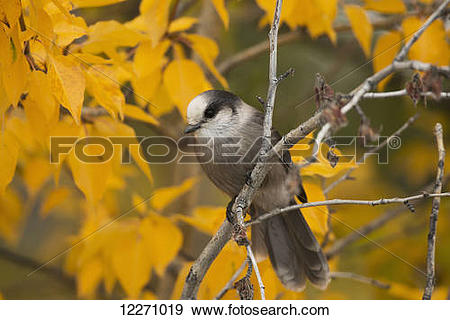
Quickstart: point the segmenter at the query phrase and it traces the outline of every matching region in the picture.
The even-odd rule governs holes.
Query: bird
[[[249,175],[256,163],[262,145],[264,114],[260,111],[246,103],[238,96],[230,92],[222,90],[208,90],[194,97],[188,105],[186,114],[187,124],[185,131],[186,135],[194,136],[197,141],[207,141],[213,152],[212,161],[207,161],[197,153],[197,157],[203,170],[216,187],[233,199],[238,195],[244,184],[248,182]],[[328,264],[321,247],[299,209],[294,209],[287,212],[277,215],[251,226],[251,245],[258,263],[268,257],[278,278],[287,289],[300,292],[305,288],[307,278],[313,286],[325,290],[330,280]],[[277,158],[257,192],[249,209],[250,217],[254,219],[272,210],[297,204],[295,198],[307,203],[307,197],[301,181],[299,169],[291,160],[289,150],[285,150],[281,157]],[[272,128],[272,146],[281,139],[281,135]]]

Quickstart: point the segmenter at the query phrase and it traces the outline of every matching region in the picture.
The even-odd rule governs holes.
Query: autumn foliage
[[[50,137],[131,137],[138,142],[137,129],[147,125],[158,133],[170,131],[175,138],[180,137],[188,102],[200,92],[214,88],[230,89],[227,79],[216,67],[220,43],[198,31],[199,11],[177,10],[180,1],[141,0],[137,17],[125,22],[107,19],[90,24],[75,9],[108,6],[125,0],[0,0],[0,236],[2,246],[13,250],[19,244],[32,219],[48,220],[59,215],[71,222],[70,236],[49,235],[63,243],[49,245],[47,241],[35,258],[42,264],[64,249],[71,248],[49,264],[59,268],[76,283],[76,293],[79,298],[179,298],[186,275],[195,255],[186,254],[184,248],[195,243],[197,256],[205,241],[195,242],[196,237],[212,236],[223,221],[225,214],[224,204],[179,206],[176,202],[189,203],[187,198],[205,183],[198,171],[187,165],[185,173],[174,179],[169,171],[147,163],[140,153],[137,144],[125,149],[115,145],[112,160],[99,163],[83,163],[72,153],[61,155],[58,163],[50,163]],[[338,18],[349,25],[366,58],[376,72],[391,63],[406,38],[419,29],[435,2],[424,0],[417,2],[415,9],[402,0],[370,0],[351,2],[332,0],[285,0],[280,21],[286,31],[305,29],[312,39],[327,38],[336,47],[341,35],[334,29]],[[230,242],[217,258],[200,288],[199,299],[211,299],[216,295],[245,259],[245,250]],[[372,297],[420,298],[421,282],[403,275],[396,278],[387,272],[377,270],[377,263],[389,264],[389,256],[381,258],[381,251],[361,259],[359,272],[386,280],[393,285],[387,292],[374,292]],[[441,20],[436,20],[411,49],[408,58],[443,66],[449,65],[448,31]],[[358,167],[354,162],[340,163],[332,168],[326,158],[301,170],[309,201],[326,200],[322,188],[349,169]],[[339,298],[352,297],[348,286],[333,286],[323,293],[310,288],[304,293],[292,293],[281,286],[267,260],[260,265],[269,298],[299,299],[304,298]],[[328,207],[316,207],[302,210],[320,242],[327,236],[330,244],[336,240],[336,235],[329,232]],[[348,182],[348,188],[340,196],[380,196],[390,188],[381,184],[368,191],[360,191],[375,178],[374,170],[364,169],[357,175],[359,183]],[[259,16],[259,32],[264,33],[273,16],[275,0],[255,0]],[[204,0],[199,2],[211,2],[219,18],[222,32],[229,32],[231,13],[225,0]],[[337,216],[358,226],[374,217],[352,207],[340,207]],[[421,154],[418,161],[432,163],[435,159],[432,146],[425,145],[410,152]],[[373,17],[398,17],[397,23],[375,28]],[[332,271],[346,265],[337,257],[330,261]],[[103,153],[97,146],[89,145],[84,152],[94,155]],[[132,164],[122,164],[122,154],[131,155]],[[443,298],[447,292],[440,286],[435,296]],[[229,291],[224,298],[239,298],[234,291]],[[429,166],[417,174],[426,175],[433,167]],[[383,90],[388,83],[384,80],[377,89]],[[298,156],[294,160],[302,164],[306,158]],[[449,231],[448,220],[441,225]],[[2,294],[8,298],[8,292],[0,287]],[[442,278],[450,285],[449,275]],[[395,244],[398,252],[403,244]],[[422,259],[414,253],[412,259]]]

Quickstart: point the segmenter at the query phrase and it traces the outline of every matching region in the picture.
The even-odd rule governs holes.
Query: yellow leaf
[[[205,77],[200,67],[193,61],[185,59],[173,60],[167,67],[163,76],[163,81],[166,89],[173,102],[176,104],[184,118],[186,117],[186,111],[188,103],[196,96],[202,92],[211,89],[211,86]]]
[[[50,130],[59,121],[59,106],[51,93],[52,91],[52,85],[49,76],[42,72],[34,71],[29,75],[28,86],[28,95],[22,102],[25,110],[25,114],[30,125],[33,129],[35,133],[41,141],[47,141],[48,139]]]
[[[302,3],[302,0],[297,1],[283,1],[282,6],[280,21],[281,23],[286,22],[291,29],[293,29],[297,26],[298,20],[297,22],[298,11],[301,10],[303,14],[305,9],[305,4],[308,5],[312,2]],[[261,18],[259,22],[259,26],[262,27],[267,24],[271,24],[273,19],[275,9],[276,1],[268,0],[256,0],[257,5],[263,10],[265,11],[265,15]]]
[[[201,231],[212,235],[216,232],[223,221],[225,216],[226,208],[220,207],[197,207],[191,216],[180,215],[176,215],[176,218],[185,222],[195,227]]]
[[[124,113],[126,117],[132,118],[141,121],[151,124],[155,125],[159,125],[159,121],[148,113],[136,106],[132,105],[126,104],[124,109]]]
[[[152,105],[149,106],[151,113],[157,117],[159,117],[173,110],[174,106],[173,102],[172,102],[168,93],[167,90],[164,85],[161,80],[161,82],[158,87],[155,94],[152,98]]]
[[[3,300],[4,298],[2,294],[0,292],[0,300]]]
[[[2,237],[11,244],[15,244],[19,239],[20,234],[19,229],[21,226],[24,217],[22,203],[23,201],[19,197],[12,189],[8,189],[4,194],[0,194],[0,236]]]
[[[88,36],[88,40],[83,45],[83,51],[85,52],[96,54],[104,52],[108,53],[118,47],[132,47],[137,45],[141,41],[145,39],[144,35],[137,32],[116,21],[112,20],[113,21],[101,21],[89,27]]]
[[[151,257],[152,264],[158,274],[162,276],[167,266],[176,256],[182,244],[183,240],[182,233],[174,223],[168,218],[151,213],[148,217],[142,220],[140,227],[140,232],[146,245],[147,250]]]
[[[157,90],[161,87],[162,77],[162,71],[159,69],[154,69],[149,75],[142,77],[132,77],[131,82],[133,87],[134,95],[138,104],[145,106],[148,105],[153,105],[160,106],[154,102],[154,96],[158,94]]]
[[[147,31],[151,40],[153,45],[156,45],[167,30],[169,17],[169,12],[171,0],[165,1],[147,1],[148,5],[141,4],[141,12],[147,24]]]
[[[366,56],[366,57],[370,57],[373,28],[369,20],[368,16],[366,12],[362,7],[355,5],[348,5],[344,6],[347,17],[348,16],[353,32],[358,40]]]
[[[129,146],[129,151],[133,159],[142,172],[143,172],[151,184],[153,182],[153,178],[148,164],[140,151],[140,147],[137,142]],[[117,127],[115,130],[117,135],[129,137],[136,137],[134,129],[124,124],[120,123],[115,123]]]
[[[138,234],[138,230],[133,225],[133,228],[128,228],[122,232],[118,232],[115,236],[116,237],[112,256],[112,266],[119,281],[129,298],[134,299],[138,298],[142,289],[150,279],[152,263],[151,262],[150,253],[142,236],[143,235]]]
[[[418,0],[421,2],[426,4],[430,4],[434,2],[436,0]]]
[[[168,206],[168,205],[178,197],[190,190],[196,182],[196,178],[189,178],[184,181],[181,185],[168,187],[164,188],[160,188],[155,190],[153,196],[150,201],[152,207],[157,210],[161,210]]]
[[[24,170],[23,177],[25,183],[27,187],[27,189],[31,196],[33,196],[39,191],[42,186],[48,179],[52,173],[52,167],[50,163],[47,158],[35,158],[30,160],[26,162]]]
[[[91,65],[110,64],[111,64],[114,62],[110,59],[106,59],[102,57],[98,56],[88,53],[73,53],[74,56],[78,59],[82,61],[86,64]]]
[[[64,187],[60,187],[53,189],[47,194],[45,199],[42,204],[40,214],[42,218],[46,218],[49,213],[53,209],[61,204],[68,198],[70,194],[70,190],[68,188]]]
[[[61,20],[54,24],[53,30],[57,36],[56,42],[58,46],[64,47],[72,43],[76,39],[80,38],[87,34],[88,29],[86,24],[83,18],[79,17],[73,17],[70,21],[66,20]]]
[[[99,161],[105,161],[103,162],[87,162],[83,159],[80,159],[76,154],[74,148],[70,153],[69,158],[69,163],[75,183],[80,190],[82,191],[86,198],[91,203],[98,203],[98,201],[102,199],[107,187],[107,182],[112,172],[112,160],[105,159],[101,156],[105,154],[103,146],[96,144],[87,144],[83,149],[83,155],[84,155],[94,158]],[[88,129],[92,127],[89,125]]]
[[[141,299],[146,300],[156,300],[158,299],[156,295],[153,292],[146,290],[142,293],[141,298]]]
[[[415,288],[401,283],[395,282],[391,283],[391,285],[388,293],[401,299],[414,300],[418,300],[422,299],[423,292],[423,288]],[[447,300],[448,288],[444,287],[439,287],[435,289],[431,299],[438,300]]]
[[[53,89],[53,93],[60,104],[61,104],[69,110],[77,124],[80,124],[81,111],[84,99],[85,87],[86,87],[85,78],[79,64],[73,60],[66,56],[56,56],[52,59],[52,63],[50,69],[50,77],[52,81]]]
[[[47,49],[50,49],[53,45],[52,40],[55,40],[55,34],[53,28],[53,23],[51,18],[49,14],[43,7],[38,5],[30,7],[29,20],[25,22],[28,24],[28,31],[31,31],[35,34],[38,41],[32,41],[29,43],[37,42]],[[63,16],[59,21],[68,21]],[[33,52],[31,47],[30,45],[30,51]]]
[[[82,131],[84,128],[76,126],[72,117],[66,117],[61,120],[57,122],[51,129],[49,133],[50,136],[59,137],[70,138],[76,140],[80,136]],[[61,168],[68,155],[69,150],[58,155],[57,149],[52,149],[50,145],[52,141],[49,139],[48,143],[49,143],[48,147],[51,151],[50,156],[53,162],[54,170],[54,176],[55,184],[58,184],[60,171]],[[69,148],[73,148],[73,144],[69,143],[66,143],[61,146]]]
[[[333,28],[333,22],[336,16],[337,10],[337,0],[299,0],[295,1],[286,1],[283,5],[281,17],[281,21],[287,23],[291,29],[293,29],[298,26],[306,26],[308,29],[311,36],[315,38],[323,34],[327,34],[330,39],[333,43],[336,43],[336,34]],[[268,23],[272,23],[273,15],[276,1],[266,0],[257,0],[258,5],[266,11],[266,15],[260,21],[260,25],[264,25]]]
[[[71,0],[75,6],[79,8],[88,7],[97,7],[109,5],[119,3],[124,1],[126,0]]]
[[[408,55],[410,59],[417,60],[443,66],[448,66],[450,62],[450,46],[447,39],[443,21],[439,20],[436,20],[429,26],[411,48]],[[403,20],[402,25],[404,36],[408,40],[416,31],[420,29],[425,21],[415,17],[408,17]]]
[[[226,29],[228,29],[229,25],[229,16],[225,6],[225,0],[212,0],[213,6],[214,4],[215,9],[220,17]]]
[[[400,33],[396,31],[392,31],[381,35],[378,39],[375,45],[373,53],[373,68],[375,72],[379,71],[390,64],[391,64],[400,48],[401,44],[402,38]],[[388,76],[378,84],[378,89],[383,90],[386,84],[392,76]]]
[[[343,171],[356,167],[355,160],[349,161],[343,157],[337,163],[335,167],[332,167],[328,160],[325,156],[329,150],[328,146],[325,144],[321,144],[320,151],[318,154],[318,161],[304,166],[301,170],[301,174],[304,176],[309,176],[313,177],[317,175],[322,177],[329,178],[337,175]],[[292,161],[302,164],[306,163],[306,159],[301,156],[294,156]],[[343,154],[336,148],[334,148],[333,151],[339,158]]]
[[[219,51],[217,44],[213,40],[200,35],[192,34],[185,34],[184,36],[188,39],[193,49],[199,56],[211,72],[221,84],[224,88],[228,89],[228,84],[225,78],[219,73],[214,64],[214,60],[217,58]]]
[[[5,89],[3,85],[3,81],[1,77],[0,78],[0,118],[3,118],[4,116],[5,111],[9,108],[10,104],[9,100],[6,95]]]
[[[186,57],[185,50],[183,46],[179,43],[173,43],[172,45],[173,55],[174,59],[185,59]]]
[[[164,40],[155,46],[154,47],[150,41],[141,42],[139,46],[136,51],[133,64],[133,68],[135,72],[138,77],[145,77],[150,75],[156,70],[160,71],[160,70],[166,62],[165,54],[170,46],[170,40]]]
[[[148,208],[147,207],[148,198],[146,199],[143,198],[139,195],[135,193],[132,196],[132,204],[136,211],[142,214],[146,212]]]
[[[10,132],[2,130],[0,133],[0,196],[4,194],[6,187],[12,180],[14,176],[15,171],[18,157],[19,150],[19,146],[16,140]]]
[[[96,65],[87,68],[84,73],[86,78],[86,87],[89,93],[94,97],[98,104],[105,108],[111,115],[114,119],[118,114],[120,119],[123,119],[123,110],[125,103],[125,98],[121,90],[120,84],[109,67],[101,65]]]
[[[334,44],[336,43],[336,34],[333,28],[333,22],[336,16],[337,10],[337,0],[316,0],[314,10],[312,10],[312,14],[309,18],[307,25],[310,33],[313,38],[318,36],[321,34],[326,33]]]
[[[306,208],[301,209],[301,210],[311,229],[316,236],[324,236],[328,229],[327,223],[328,215],[328,209],[325,205],[320,207],[316,207]],[[319,183],[314,181],[310,179],[303,179],[303,186],[305,189],[308,198],[308,202],[324,201],[325,197]]]
[[[161,83],[162,79],[162,72],[161,70],[167,60],[165,54],[170,45],[170,41],[164,40],[153,47],[151,41],[145,41],[140,44],[136,51],[136,52],[133,64],[133,68],[135,72],[135,75],[132,79],[132,83],[136,99],[139,104],[145,105],[151,103],[155,94],[157,94],[157,90]]]
[[[16,106],[25,89],[27,78],[30,71],[24,56],[23,53],[23,48],[19,36],[19,25],[15,25],[8,33],[2,29],[7,27],[0,26],[0,59],[1,57],[0,68],[4,91],[9,102],[9,104]]]
[[[198,19],[193,17],[181,17],[171,22],[168,29],[168,33],[173,33],[187,30],[191,28],[192,26],[198,22]]]
[[[21,9],[21,5],[20,0],[0,0],[0,20],[8,22],[11,27],[17,24],[22,11]]]
[[[403,13],[407,10],[402,0],[364,0],[366,4],[366,9],[388,14]]]
[[[81,267],[77,274],[77,292],[79,296],[86,299],[90,299],[95,298],[95,292],[102,279],[103,275],[103,265],[101,259],[97,257],[88,261],[83,265]]]

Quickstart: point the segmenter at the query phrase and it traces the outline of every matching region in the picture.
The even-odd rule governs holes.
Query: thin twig
[[[361,85],[350,94],[351,100],[340,109],[341,114],[346,114],[355,107],[364,96],[368,92],[384,79],[396,71],[406,70],[428,71],[435,67],[438,73],[448,76],[450,75],[450,67],[446,66],[436,67],[431,64],[424,63],[419,61],[411,60],[406,61],[395,61],[391,64],[381,70],[365,80]],[[329,133],[332,128],[331,123],[326,123],[321,129],[317,135],[314,150],[316,155],[319,145]]]
[[[333,243],[333,245],[325,252],[327,259],[331,259],[340,253],[342,250],[362,237],[366,236],[370,233],[384,226],[388,222],[398,217],[402,214],[410,211],[408,207],[399,207],[387,211],[382,215],[344,237],[339,239]],[[428,185],[421,188],[426,192],[432,192],[435,183]],[[443,185],[450,177],[450,176],[446,176],[443,180]],[[403,231],[399,233],[404,236],[405,234]]]
[[[366,153],[359,159],[358,158],[358,163],[363,163],[369,155],[374,153],[380,150],[385,147],[392,138],[400,135],[412,124],[416,121],[420,114],[417,113],[411,117],[398,129],[387,138],[383,142],[377,146],[373,148]],[[356,168],[350,168],[347,172],[338,179],[326,187],[323,191],[325,195],[329,193],[335,187],[342,182],[348,180],[351,174]]]
[[[370,278],[365,276],[349,272],[330,272],[330,275],[331,279],[340,279],[338,278],[350,279],[363,283],[369,284],[382,289],[390,289],[391,285],[380,281],[375,279]]]
[[[436,198],[433,199],[430,217],[430,224],[428,236],[427,265],[427,276],[426,285],[423,296],[423,300],[430,300],[434,289],[435,281],[435,253],[436,239],[437,223],[440,204],[440,198]],[[443,141],[443,130],[441,124],[437,122],[434,133],[436,138],[438,153],[438,160],[436,180],[434,189],[434,193],[440,194],[442,190],[445,158],[445,149]]]
[[[261,297],[262,300],[265,300],[265,289],[263,281],[259,271],[255,257],[253,253],[250,245],[247,245],[246,250],[247,248],[247,254],[250,259],[251,263],[253,266],[256,276],[259,285]]]
[[[222,299],[227,292],[233,288],[234,283],[242,272],[246,266],[248,260],[246,259],[236,271],[230,279],[225,285],[219,292],[214,299],[217,300],[218,300]]]
[[[407,96],[408,94],[405,88],[401,90],[386,92],[369,92],[364,94],[363,97],[365,99],[374,99],[389,98],[394,97]],[[439,98],[443,98],[446,99],[450,98],[450,92],[441,92]],[[433,92],[425,92],[420,94],[423,96],[428,97],[433,97],[435,96]]]
[[[405,59],[409,51],[412,46],[419,38],[428,27],[437,19],[441,16],[444,11],[444,10],[450,2],[450,0],[446,0],[442,2],[442,3],[429,17],[419,30],[416,31],[412,37],[404,46],[400,51],[395,58],[395,61],[401,61]]]
[[[225,74],[227,73],[240,64],[256,57],[266,52],[269,48],[267,41],[263,41],[258,43],[239,52],[223,61],[218,66],[219,73]],[[279,36],[278,41],[278,46],[286,45],[302,39],[306,34],[305,32],[298,30],[292,30],[294,31],[287,32]],[[393,16],[391,17],[378,19],[373,21],[372,24],[375,29],[385,28],[389,28],[400,22],[402,18],[401,16]],[[336,24],[334,27],[335,32],[342,32],[351,31],[351,24],[347,23]]]
[[[376,200],[364,200],[342,199],[336,199],[321,201],[312,202],[288,206],[289,207],[275,209],[267,213],[262,215],[257,218],[246,223],[247,226],[259,223],[282,213],[292,211],[290,210],[298,209],[322,206],[335,205],[365,205],[374,206],[391,204],[400,203],[404,204],[417,200],[429,198],[442,197],[450,197],[450,192],[443,193],[424,193],[416,195],[400,198],[399,197],[387,199],[383,198]]]

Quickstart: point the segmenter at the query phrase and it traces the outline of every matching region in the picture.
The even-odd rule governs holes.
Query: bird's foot
[[[249,170],[246,174],[246,179],[245,183],[249,186],[251,187],[253,183],[253,181],[252,176],[251,178],[252,172],[254,170]]]
[[[236,196],[232,198],[232,199],[228,204],[226,210],[226,218],[230,224],[234,225],[235,223],[235,215],[232,210],[233,207],[237,196]]]

